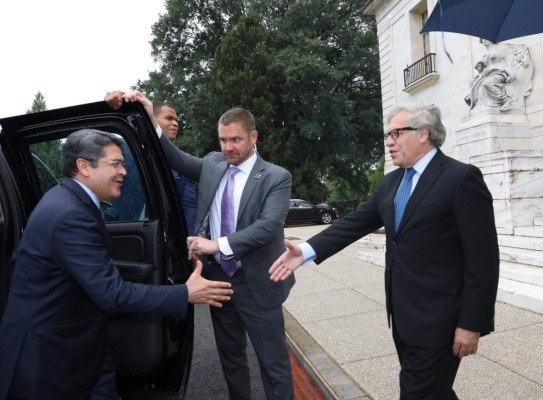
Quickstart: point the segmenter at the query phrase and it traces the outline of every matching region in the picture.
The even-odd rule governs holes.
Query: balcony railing
[[[404,83],[405,87],[406,87],[417,81],[427,75],[431,73],[437,72],[435,66],[435,53],[428,53],[425,57],[404,69]]]

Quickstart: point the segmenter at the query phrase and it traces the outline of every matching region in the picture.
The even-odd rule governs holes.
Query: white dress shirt
[[[228,242],[227,237],[220,237],[221,223],[221,205],[223,192],[225,188],[228,175],[228,169],[222,179],[216,192],[210,211],[210,234],[212,240],[218,240],[220,251],[226,256],[234,254]],[[253,155],[236,167],[240,170],[234,177],[235,186],[234,187],[234,217],[237,225],[238,213],[242,194],[246,183],[257,159],[256,153],[253,153]],[[220,263],[220,254],[216,253],[214,256],[217,262]]]

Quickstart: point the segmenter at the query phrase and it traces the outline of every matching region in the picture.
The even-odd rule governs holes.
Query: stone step
[[[358,240],[357,243],[362,247],[371,249],[384,250],[386,243],[386,236],[383,234],[378,234],[372,233]]]
[[[534,226],[532,227],[524,227],[514,228],[514,235],[516,236],[535,237],[539,238],[543,238],[543,227]]]
[[[521,264],[504,261],[500,261],[500,276],[498,294],[498,300],[528,310],[540,313],[543,313],[543,268],[530,265]]]
[[[500,275],[498,291],[498,300],[527,310],[543,314],[543,268],[536,266],[516,263],[508,261],[500,261]],[[385,267],[385,255],[383,251],[368,248],[358,251],[357,258],[363,261],[376,265]]]
[[[509,280],[539,286],[543,289],[543,268],[529,265],[514,263],[506,261],[500,261],[500,278],[508,279]]]
[[[538,313],[543,314],[543,286],[534,285],[505,278],[500,278],[499,281],[497,300],[520,308]]]
[[[543,251],[531,251],[527,250],[515,249],[507,247],[500,247],[500,259],[504,261],[538,267],[543,267]]]
[[[385,253],[383,250],[379,250],[367,248],[363,250],[358,251],[357,258],[363,261],[383,267],[385,267]]]
[[[518,236],[499,234],[498,239],[500,249],[504,248],[521,249],[537,251],[543,251],[543,238],[535,237],[522,236]]]
[[[543,218],[534,218],[534,226],[542,226],[543,228]]]

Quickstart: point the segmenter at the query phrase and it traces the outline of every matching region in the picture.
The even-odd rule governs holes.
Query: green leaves
[[[349,208],[356,206],[369,190],[369,181],[365,172],[378,161],[383,152],[379,65],[375,21],[361,12],[365,0],[225,0],[191,1],[169,0],[167,12],[154,27],[153,54],[162,64],[161,70],[151,75],[149,80],[138,83],[138,87],[158,101],[167,101],[175,105],[182,116],[181,146],[198,156],[219,149],[216,124],[221,114],[228,109],[237,106],[249,109],[255,116],[259,133],[258,148],[263,158],[287,168],[293,175],[293,197],[301,197],[316,203],[328,200],[331,192],[350,192],[355,197],[349,200]]]
[[[39,91],[38,91],[34,99],[32,104],[31,109],[27,110],[26,114],[34,113],[47,110],[47,108],[45,100],[43,94]]]

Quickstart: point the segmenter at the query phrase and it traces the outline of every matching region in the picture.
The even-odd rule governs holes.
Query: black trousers
[[[224,302],[222,308],[210,307],[215,337],[224,376],[227,383],[231,400],[251,400],[250,374],[246,351],[247,344],[246,337],[249,336],[259,363],[265,393],[268,400],[293,400],[294,394],[291,365],[285,338],[284,320],[281,306],[273,309],[263,309],[256,303],[243,273],[238,272],[231,278],[224,274],[216,262],[211,262],[208,271],[208,278],[214,280],[228,281],[232,283],[233,294],[230,301]]]
[[[407,345],[401,338],[395,328],[394,323],[392,324],[393,336],[401,368],[400,375],[400,400],[459,400],[452,387],[460,364],[460,359],[452,354],[452,345],[444,347],[416,347]]]

